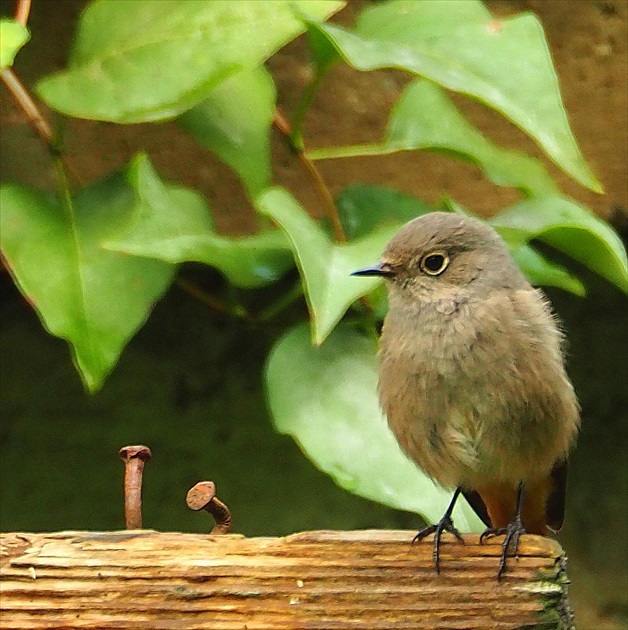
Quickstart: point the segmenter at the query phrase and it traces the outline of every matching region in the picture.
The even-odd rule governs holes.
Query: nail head
[[[204,482],[199,482],[188,491],[186,499],[186,503],[189,508],[196,511],[203,509],[208,506],[216,494],[216,488],[214,483],[210,481],[206,481]]]
[[[119,451],[119,457],[125,461],[137,458],[143,461],[147,461],[151,458],[152,454],[150,448],[146,446],[142,445],[123,446]]]

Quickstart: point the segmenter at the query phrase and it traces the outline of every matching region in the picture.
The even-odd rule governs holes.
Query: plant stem
[[[388,147],[384,144],[365,144],[361,145],[357,145],[323,148],[313,149],[305,152],[307,158],[313,161],[332,159],[337,159],[370,156],[380,156],[403,151],[399,148],[392,148]]]
[[[59,197],[62,205],[68,213],[68,220],[73,226],[74,222],[74,207],[72,197],[72,192],[63,163],[60,158],[57,156],[53,158],[55,170],[57,176],[58,190]]]
[[[28,121],[49,151],[53,160],[57,177],[61,200],[66,202],[71,196],[67,173],[71,173],[79,183],[80,179],[64,161],[58,140],[37,104],[19,78],[11,68],[6,68],[0,72],[0,77],[26,116]],[[26,28],[31,8],[31,0],[18,0],[14,19]]]
[[[261,322],[267,322],[272,319],[282,311],[292,304],[297,300],[303,296],[303,289],[301,280],[299,279],[289,291],[282,295],[274,302],[260,311],[257,318]]]
[[[184,278],[178,277],[175,282],[183,291],[214,311],[253,323],[255,322],[255,318],[241,305],[231,306],[222,300],[206,292],[195,283]]]
[[[11,68],[5,68],[0,74],[2,80],[11,93],[26,116],[29,122],[53,156],[58,157],[60,152],[55,139],[54,133],[34,101],[21,81]]]
[[[306,88],[301,99],[296,107],[292,121],[292,125],[291,142],[292,146],[298,148],[301,152],[304,149],[302,133],[302,127],[306,114],[317,91],[322,81],[324,75],[317,73],[315,77]]]
[[[332,196],[323,178],[318,169],[315,165],[305,154],[302,147],[296,146],[293,141],[293,133],[289,122],[278,108],[275,113],[274,126],[284,135],[289,139],[291,149],[296,152],[300,163],[307,173],[313,182],[325,209],[333,230],[335,240],[340,243],[347,242],[347,238],[343,228]]]
[[[16,10],[15,16],[15,20],[25,26],[27,25],[28,19],[30,12],[31,4],[31,0],[19,0]]]
[[[64,159],[59,142],[47,120],[46,120],[37,104],[20,79],[11,68],[6,68],[0,72],[0,77],[27,118],[29,123],[48,150],[55,164],[55,170],[57,174],[59,187],[63,192],[67,182],[66,173],[70,173],[77,184],[81,184],[81,178]],[[59,177],[59,164],[63,172],[63,182]]]

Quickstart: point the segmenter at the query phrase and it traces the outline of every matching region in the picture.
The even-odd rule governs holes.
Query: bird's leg
[[[509,549],[512,543],[512,555],[516,557],[520,536],[525,533],[521,517],[521,513],[523,500],[523,482],[520,481],[517,494],[515,515],[512,521],[504,528],[488,528],[480,535],[480,544],[483,544],[484,540],[492,536],[505,534],[505,538],[502,547],[502,553],[499,567],[497,575],[497,579],[500,581],[506,569],[506,563]]]
[[[455,504],[461,492],[460,486],[455,491],[451,501],[445,513],[438,523],[427,527],[418,532],[414,538],[413,542],[422,540],[429,535],[434,533],[434,538],[433,557],[435,566],[437,573],[440,573],[440,564],[439,557],[440,539],[444,530],[454,535],[458,540],[464,544],[464,540],[459,532],[453,524],[451,517]]]

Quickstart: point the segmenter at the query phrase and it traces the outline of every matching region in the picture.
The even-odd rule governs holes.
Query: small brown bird
[[[488,527],[481,537],[506,534],[497,579],[504,573],[509,550],[516,554],[520,535],[525,532],[544,535],[559,530],[563,523],[567,457],[579,427],[579,405],[564,368],[561,331],[544,295],[527,283],[498,234],[485,222],[449,213],[437,212],[422,216],[403,226],[388,245],[379,265],[355,272],[359,276],[383,276],[388,284],[389,308],[381,334],[379,360],[379,397],[390,426],[405,453],[437,483],[456,490],[442,520],[416,534],[419,540],[434,532],[434,559],[438,572],[440,535],[446,530],[462,540],[450,517],[461,492]]]

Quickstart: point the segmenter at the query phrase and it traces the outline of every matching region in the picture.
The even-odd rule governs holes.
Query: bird
[[[437,484],[453,490],[452,500],[440,521],[417,532],[416,541],[434,534],[433,555],[436,571],[440,573],[440,539],[445,531],[465,542],[452,520],[452,511],[461,493],[487,527],[479,541],[505,534],[497,577],[501,581],[510,551],[515,556],[522,533],[545,535],[559,530],[563,525],[568,454],[574,445],[580,425],[580,406],[565,368],[564,331],[544,294],[526,280],[499,234],[484,220],[450,212],[434,212],[422,215],[401,227],[386,247],[379,264],[352,273],[357,276],[379,276],[386,280],[389,306],[381,331],[378,356],[378,390],[380,405],[403,452]]]

